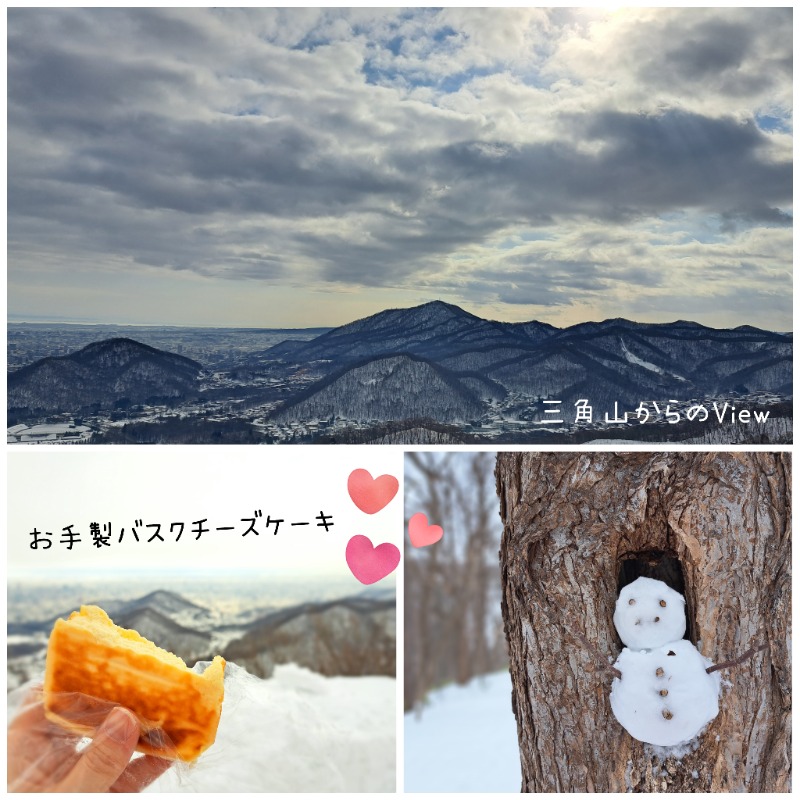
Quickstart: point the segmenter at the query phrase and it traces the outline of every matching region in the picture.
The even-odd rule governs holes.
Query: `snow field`
[[[295,665],[278,665],[271,680],[258,679],[236,665],[228,662],[225,678],[225,700],[216,742],[194,765],[178,764],[149,787],[150,792],[394,792],[396,751],[396,680],[387,677],[327,678]]]
[[[405,714],[404,761],[404,792],[520,792],[521,778],[516,723],[511,707],[511,682],[508,671],[475,678],[464,686],[451,685],[431,693],[428,702],[419,712],[413,711]]]

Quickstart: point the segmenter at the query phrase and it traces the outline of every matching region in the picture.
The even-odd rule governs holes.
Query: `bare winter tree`
[[[493,483],[494,455],[487,453],[419,453],[406,454],[405,485],[407,514],[425,513],[430,524],[440,524],[446,532],[443,538],[432,546],[416,549],[405,541],[405,602],[404,677],[406,710],[418,704],[432,688],[448,682],[464,683],[473,677],[506,666],[506,656],[499,607],[500,584],[497,557],[501,527],[497,518],[495,493]]]
[[[502,606],[511,660],[512,700],[517,723],[524,791],[738,791],[790,791],[790,757],[791,463],[789,453],[503,453],[498,456],[496,476],[504,529],[501,548]],[[754,646],[767,645],[737,665],[724,669],[719,715],[681,757],[633,739],[615,720],[609,705],[610,659],[616,659],[622,647],[611,620],[619,589],[642,574],[663,580],[687,598],[687,635],[715,664],[732,660]]]

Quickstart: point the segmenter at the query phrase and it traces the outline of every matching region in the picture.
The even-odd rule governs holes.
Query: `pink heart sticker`
[[[355,535],[349,541],[346,547],[346,561],[352,573],[361,583],[369,585],[381,580],[393,572],[399,564],[400,558],[400,551],[396,546],[390,543],[383,543],[374,548],[369,537],[361,535]]]
[[[437,525],[429,525],[426,515],[422,513],[417,513],[410,518],[408,526],[409,537],[411,541],[412,547],[419,548],[431,545],[439,541],[443,535],[443,528]]]
[[[400,484],[396,478],[390,475],[382,475],[374,479],[366,469],[355,469],[348,478],[348,492],[355,505],[362,511],[368,514],[374,514],[383,509],[396,495]]]

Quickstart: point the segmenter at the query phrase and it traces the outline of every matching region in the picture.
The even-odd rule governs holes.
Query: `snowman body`
[[[617,601],[614,617],[614,624],[625,646],[615,664],[623,677],[614,679],[610,699],[612,711],[619,722],[635,739],[659,746],[671,746],[690,741],[717,715],[720,681],[718,673],[707,674],[706,668],[712,663],[701,655],[691,642],[681,638],[685,631],[684,598],[661,581],[642,577],[623,588]]]

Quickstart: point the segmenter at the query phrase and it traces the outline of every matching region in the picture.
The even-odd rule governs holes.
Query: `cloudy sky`
[[[792,18],[790,9],[447,9],[439,10],[10,10],[8,14],[8,307],[10,319],[285,327],[340,324],[382,310],[442,298],[487,318],[567,323],[621,316],[649,322],[689,318],[714,326],[752,325],[791,330],[792,196]]]

